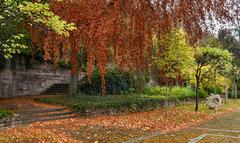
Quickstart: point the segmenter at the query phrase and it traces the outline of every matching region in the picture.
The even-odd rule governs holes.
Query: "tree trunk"
[[[166,88],[166,93],[164,102],[165,106],[164,104],[165,108],[165,113],[164,114],[166,115],[164,115],[167,122],[167,112],[168,102],[168,98],[167,100],[168,96],[168,80],[166,80],[166,86],[165,84]],[[166,129],[166,126],[165,127]]]
[[[159,73],[156,67],[154,67],[156,66],[152,67],[150,74],[150,86],[154,86],[159,85],[159,79],[158,81],[159,77],[158,79]]]
[[[226,78],[225,81],[225,105],[228,101],[228,84]]]
[[[136,73],[136,75],[134,79],[135,81],[136,88],[136,92],[137,94],[141,94],[143,90],[145,87],[145,83],[146,83],[144,75],[139,69]]]
[[[225,90],[225,103],[227,103],[228,99],[228,87],[226,85]]]
[[[217,80],[216,71],[215,69],[214,74],[215,80],[214,78],[215,82],[215,85],[214,94],[217,94]]]
[[[168,96],[168,84],[166,84],[166,89],[165,102],[165,106],[167,109],[168,105],[168,98],[167,100]]]
[[[195,111],[197,112],[199,109],[199,91],[200,83],[199,76],[196,75],[196,104]]]
[[[103,75],[101,75],[101,94],[102,96],[106,96],[106,85],[105,76]]]
[[[16,58],[14,55],[11,60],[11,64],[12,76],[12,96],[16,95]]]
[[[235,99],[239,98],[238,97],[237,84],[235,82],[235,90],[234,95],[235,93]]]
[[[78,92],[78,72],[74,72],[76,73],[71,73],[70,78],[69,93],[70,96],[77,96]]]
[[[235,90],[236,86],[236,82],[235,75],[233,75],[233,79],[232,92],[231,96],[232,98],[236,97],[236,88]]]

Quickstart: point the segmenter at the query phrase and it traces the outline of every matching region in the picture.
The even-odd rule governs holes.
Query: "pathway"
[[[19,125],[23,125],[30,124],[36,122],[41,122],[54,120],[58,120],[77,117],[79,116],[72,111],[64,107],[58,106],[48,105],[40,103],[34,102],[33,98],[37,97],[35,96],[31,97],[25,98],[27,97],[13,98],[1,99],[0,102],[0,107],[7,108],[13,110],[15,114],[13,119],[9,120],[0,120],[0,128],[11,127],[13,127]]]

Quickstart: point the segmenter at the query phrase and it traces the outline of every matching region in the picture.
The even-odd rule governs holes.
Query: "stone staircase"
[[[33,108],[25,109],[16,113],[15,114],[13,118],[9,119],[0,120],[0,129],[11,127],[19,126],[21,125],[25,125],[37,122],[44,122],[54,120],[59,120],[63,119],[74,118],[78,117],[78,116],[75,112],[62,107],[57,107],[55,108],[48,109],[40,108]]]
[[[42,93],[42,95],[50,95],[63,94],[67,94],[69,90],[69,84],[65,84],[61,83],[62,84],[54,84],[47,89],[47,90]]]

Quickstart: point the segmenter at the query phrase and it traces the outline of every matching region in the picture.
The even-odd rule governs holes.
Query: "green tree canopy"
[[[186,34],[183,29],[174,29],[174,30],[163,37],[160,41],[160,47],[163,51],[161,56],[160,57],[157,62],[159,68],[164,72],[167,77],[175,79],[180,74],[185,74],[188,69],[193,67],[194,59],[194,53],[193,49],[188,43],[187,37]]]
[[[45,29],[51,30],[61,35],[65,36],[69,36],[69,32],[75,29],[74,24],[66,22],[49,10],[49,5],[46,3],[31,2],[30,0],[0,0],[0,29],[1,33],[0,38],[0,54],[4,55],[6,58],[10,58],[14,54],[22,52],[27,50],[30,45],[30,40],[28,34],[27,28],[32,25],[39,26]]]
[[[210,78],[215,75],[212,73],[221,73],[223,70],[226,74],[226,72],[230,72],[232,67],[232,58],[233,60],[232,54],[227,50],[223,50],[219,48],[202,47],[198,47],[196,50],[196,56],[195,54],[196,62],[196,70],[195,74],[196,80],[196,111],[198,111],[198,107],[199,89],[200,85],[203,81],[203,80],[207,78]]]

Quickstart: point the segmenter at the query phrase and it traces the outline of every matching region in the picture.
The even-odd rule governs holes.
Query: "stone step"
[[[58,120],[71,118],[75,118],[80,117],[78,115],[74,114],[70,114],[68,117],[67,115],[61,116],[55,116],[51,117],[39,118],[34,118],[30,120],[22,122],[25,124],[37,122],[44,122],[54,120]]]
[[[65,95],[69,92],[44,92],[42,93],[40,94],[42,95]]]
[[[42,95],[50,95],[61,94],[65,93],[64,94],[68,92],[69,88],[69,84],[64,84],[66,83],[62,84],[54,84],[47,89],[47,90],[42,93]]]
[[[55,113],[47,114],[41,115],[43,114],[37,115],[37,116],[45,118],[45,117],[49,118],[47,117],[59,117],[64,116],[75,115],[76,112],[72,111],[64,111],[66,112]],[[36,115],[35,113],[34,115]]]
[[[70,84],[68,83],[56,83],[52,85],[57,85],[62,86],[60,85],[64,86],[68,86]]]
[[[61,89],[65,90],[68,90],[70,88],[68,87],[50,87],[46,90],[63,90]]]
[[[51,88],[68,88],[70,86],[63,85],[65,86],[59,85],[55,85],[48,87]]]
[[[54,120],[59,120],[63,119],[74,118],[78,117],[78,113],[77,115],[76,112],[68,110],[65,108],[57,108],[55,109],[48,109],[46,110],[40,109],[26,110],[28,111],[18,112],[18,113],[16,117],[5,121],[0,122],[0,129],[11,127],[13,127],[28,124],[36,122],[44,122]]]
[[[47,89],[46,92],[67,92],[69,90],[67,89]]]
[[[55,84],[55,85],[50,86],[53,87],[69,87],[69,83],[68,85],[59,85]]]
[[[51,87],[46,90],[62,90],[60,89],[68,90],[70,88],[68,87]]]
[[[35,114],[48,113],[55,112],[64,111],[68,109],[66,108],[54,108],[52,109],[43,109],[45,110],[41,109],[32,109],[18,112],[18,114]]]

